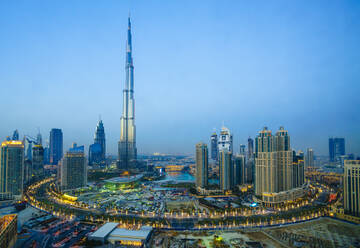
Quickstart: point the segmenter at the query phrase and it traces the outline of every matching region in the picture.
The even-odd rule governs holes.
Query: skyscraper
[[[118,146],[118,151],[119,167],[128,168],[137,159],[136,138],[135,115],[134,85],[134,70],[132,54],[131,26],[130,18],[129,16],[128,21],[127,41],[126,46],[126,75],[125,86],[123,92],[123,111],[121,119],[121,129],[120,140]]]
[[[211,159],[216,160],[218,160],[218,140],[216,132],[214,132],[211,136],[210,140],[211,142]]]
[[[244,157],[246,153],[245,152],[245,147],[247,147],[243,144],[240,144],[240,148],[239,151],[240,155],[244,155]]]
[[[63,154],[63,137],[62,130],[60,129],[53,128],[50,132],[50,148],[49,146],[50,152],[50,163],[53,165],[57,165],[59,160],[62,158]]]
[[[221,129],[221,131],[218,140],[218,152],[222,151],[223,150],[227,151],[232,153],[233,151],[233,139],[231,134],[228,128],[227,128],[223,126]]]
[[[236,155],[234,156],[233,169],[233,184],[236,185],[240,185],[246,183],[246,179],[245,156],[243,155]]]
[[[94,139],[94,144],[89,145],[89,165],[98,164],[105,161],[106,157],[106,148],[105,137],[104,126],[102,120],[99,120],[98,124],[96,128]]]
[[[201,188],[205,188],[208,184],[208,148],[206,144],[202,143],[198,143],[197,145],[196,143],[196,186]]]
[[[254,155],[254,141],[250,136],[248,139],[248,159],[252,158]]]
[[[344,165],[344,184],[343,182],[344,188],[344,209],[346,213],[356,216],[360,216],[360,160],[345,160]]]
[[[24,145],[22,141],[17,141],[13,140],[11,141],[6,141],[2,142],[1,146],[0,159],[0,193],[9,193],[16,196],[21,196],[23,189],[23,183],[24,149]]]
[[[100,144],[101,148],[101,159],[104,160],[105,160],[106,152],[106,146],[105,137],[104,126],[102,120],[99,120],[98,125],[97,124],[94,140],[94,144]]]
[[[86,186],[87,182],[87,169],[85,156],[84,151],[84,146],[77,146],[74,144],[65,155],[61,161],[60,170],[60,182],[61,188],[66,190],[69,189],[73,189],[82,187]]]
[[[17,129],[13,132],[12,140],[19,140],[19,133]]]
[[[41,146],[43,145],[37,144],[39,145],[34,145],[32,151],[32,174],[37,178],[41,178],[44,174],[44,148]]]
[[[329,138],[329,156],[330,162],[333,162],[340,161],[340,157],[344,155],[345,155],[345,139],[343,138]]]
[[[219,163],[220,185],[220,189],[224,191],[229,190],[233,187],[233,173],[232,158],[232,154],[231,152],[224,149],[219,151]]]
[[[314,167],[314,154],[313,149],[309,148],[308,147],[305,159],[305,166],[308,167]]]
[[[265,127],[259,134],[255,140],[256,145],[255,162],[256,171],[255,182],[255,192],[257,196],[261,196],[264,202],[273,203],[280,203],[289,200],[293,200],[298,197],[302,196],[304,192],[301,187],[304,181],[303,159],[303,155],[299,154],[296,164],[293,159],[293,152],[290,146],[290,137],[287,131],[281,126],[275,136]],[[288,192],[296,187],[300,189],[295,191]]]
[[[273,150],[273,144],[274,140],[271,131],[264,127],[262,131],[261,130],[255,140],[256,159],[255,186],[255,195],[261,196],[263,192],[278,192],[278,171],[276,161],[276,154],[272,152]]]

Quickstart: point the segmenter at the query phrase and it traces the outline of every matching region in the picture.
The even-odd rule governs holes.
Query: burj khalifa
[[[136,164],[137,155],[136,142],[135,112],[134,87],[134,70],[132,54],[131,24],[129,16],[128,21],[128,26],[126,48],[126,63],[125,67],[126,73],[126,79],[124,88],[123,93],[123,111],[121,119],[121,129],[120,140],[118,144],[118,167],[128,169]]]

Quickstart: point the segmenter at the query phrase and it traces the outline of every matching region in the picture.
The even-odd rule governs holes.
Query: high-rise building
[[[19,140],[19,133],[17,129],[13,132],[12,140]]]
[[[245,150],[246,146],[244,144],[240,144],[240,148],[239,151],[240,155],[244,155],[244,157],[246,153]]]
[[[297,187],[302,186],[304,178],[303,161],[303,155],[300,154],[295,165],[293,158],[293,152],[290,146],[290,137],[287,131],[282,126],[274,137],[271,132],[265,127],[259,134],[255,140],[256,145],[255,162],[256,171],[255,180],[255,192],[257,196],[261,196],[265,202],[282,202],[290,198],[292,199],[303,194],[303,190],[295,191],[288,194],[287,192]]]
[[[203,188],[207,187],[208,183],[208,148],[206,144],[202,143],[198,143],[197,145],[196,143],[196,186],[202,188]]]
[[[221,129],[220,136],[219,134],[218,141],[218,152],[222,151],[223,150],[227,151],[232,153],[233,151],[233,140],[232,135],[229,130],[229,129],[223,126]]]
[[[255,140],[256,146],[255,144],[256,156],[256,165],[255,188],[255,195],[261,196],[265,192],[278,192],[278,171],[276,161],[276,155],[273,151],[273,144],[274,140],[271,131],[265,127],[262,131],[261,130]]]
[[[246,171],[245,156],[243,155],[236,155],[234,156],[233,167],[233,182],[234,186],[237,185],[241,185],[246,183]]]
[[[94,144],[100,144],[101,148],[101,159],[104,160],[105,160],[106,152],[106,146],[105,137],[104,126],[102,120],[99,120],[98,125],[97,124],[94,140]]]
[[[219,163],[220,189],[224,191],[229,190],[233,187],[233,177],[232,154],[231,152],[226,150],[227,149],[221,149],[223,150],[219,150]]]
[[[33,146],[32,154],[32,173],[35,178],[41,178],[43,175],[44,177],[44,148],[42,147],[43,146],[39,144]]]
[[[293,156],[292,151],[290,148],[290,137],[287,131],[282,127],[280,127],[275,136],[275,142],[273,143],[275,146],[273,151],[277,153],[276,156],[276,160],[278,171],[278,191],[284,191],[289,190],[293,188],[292,172]]]
[[[305,163],[303,154],[299,153],[295,154],[297,153],[293,152],[293,164],[292,171],[293,169],[292,176],[292,181],[293,185],[292,186],[293,188],[300,187],[304,184],[305,180],[304,175],[304,171]]]
[[[46,165],[50,164],[50,153],[49,142],[47,141],[45,146],[44,149],[44,164]]]
[[[211,142],[211,159],[216,160],[218,160],[218,138],[216,132],[214,132],[211,136],[210,140]]]
[[[345,155],[345,139],[343,138],[329,138],[329,156],[330,162],[333,162],[340,161],[340,157],[343,155]]]
[[[59,160],[62,158],[63,154],[63,137],[62,130],[60,129],[53,128],[50,132],[50,145],[49,147],[50,151],[49,156],[50,154],[50,163],[53,165],[57,165]]]
[[[21,196],[23,189],[23,183],[24,149],[24,145],[22,141],[16,140],[18,141],[13,140],[11,141],[6,141],[2,142],[1,146],[0,159],[0,193],[9,193],[16,196]]]
[[[103,161],[102,156],[102,149],[101,144],[97,143],[96,143],[89,145],[89,165],[99,164]]]
[[[250,136],[248,139],[248,159],[252,158],[254,155],[254,141]]]
[[[344,207],[345,213],[350,214],[356,216],[360,216],[360,160],[345,160],[344,165],[344,179],[343,183],[344,191]]]
[[[106,150],[105,135],[104,128],[102,120],[99,120],[96,130],[94,138],[94,144],[90,145],[89,148],[89,165],[98,164],[105,161],[106,157]]]
[[[38,145],[42,145],[42,136],[40,132],[37,134],[36,140],[36,144]]]
[[[314,167],[314,153],[313,149],[309,148],[308,147],[305,159],[305,166],[308,167]]]
[[[129,17],[128,19],[127,43],[126,48],[126,75],[125,86],[123,92],[123,111],[121,119],[121,129],[120,140],[118,146],[118,157],[119,161],[118,166],[123,168],[127,168],[136,161],[137,157],[136,138],[135,115],[134,85],[134,70],[132,54],[131,22]]]
[[[31,162],[32,158],[32,152],[33,142],[29,137],[25,136],[24,137],[24,154],[25,160],[30,160]]]
[[[65,155],[61,161],[60,168],[60,185],[62,190],[73,189],[78,188],[86,186],[87,182],[87,171],[86,160],[84,152],[84,146],[78,146],[74,144]]]

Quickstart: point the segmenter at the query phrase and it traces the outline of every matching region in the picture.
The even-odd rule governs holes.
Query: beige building
[[[345,160],[344,165],[344,179],[343,183],[344,187],[344,207],[345,213],[350,214],[356,216],[360,216],[360,160]]]
[[[296,196],[302,195],[302,190],[287,193],[287,192],[303,185],[304,172],[300,169],[304,167],[298,166],[298,161],[295,165],[293,162],[293,153],[290,146],[290,137],[285,129],[282,126],[273,137],[272,132],[265,127],[264,129],[260,131],[255,141],[255,151],[256,156],[255,161],[255,194],[266,203],[280,203],[279,198],[283,202],[287,197],[292,199]]]
[[[206,144],[202,143],[198,143],[197,145],[196,143],[196,186],[200,188],[204,188],[208,186],[208,148]]]

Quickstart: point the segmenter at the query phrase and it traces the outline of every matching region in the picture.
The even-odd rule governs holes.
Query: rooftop
[[[104,238],[118,226],[118,223],[110,222],[105,224],[92,234],[91,233],[90,237],[94,238]]]
[[[117,177],[106,180],[105,181],[105,182],[112,183],[128,183],[136,181],[142,178],[143,176],[143,174],[137,174],[139,175],[124,177]]]

